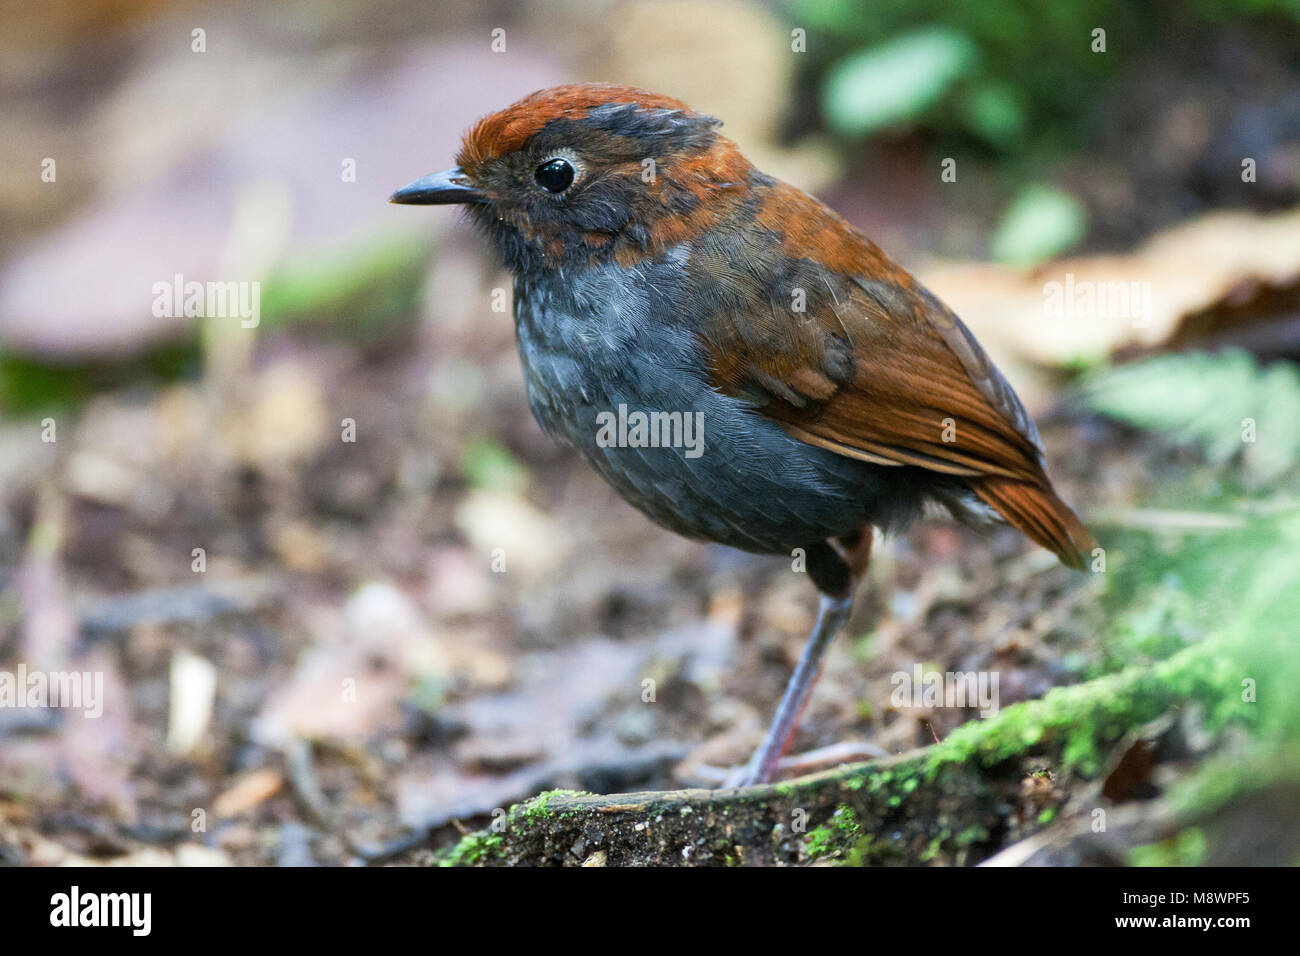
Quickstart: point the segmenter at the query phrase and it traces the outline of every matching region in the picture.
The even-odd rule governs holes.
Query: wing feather
[[[727,281],[739,282],[717,298],[726,305],[704,319],[699,330],[712,356],[714,385],[726,393],[743,396],[801,440],[852,458],[892,467],[910,466],[956,477],[1018,529],[1077,568],[1096,542],[1050,485],[1039,431],[1013,389],[957,316],[849,224],[812,197],[779,183],[764,198],[748,243],[748,268],[727,270]],[[784,306],[791,293],[780,284],[796,282],[804,293],[804,312]],[[765,287],[758,269],[781,277]],[[716,248],[705,255],[726,259]]]

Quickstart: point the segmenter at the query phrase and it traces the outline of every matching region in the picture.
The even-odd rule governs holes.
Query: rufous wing
[[[754,238],[756,259],[774,271],[801,274],[787,263],[795,255],[806,262],[804,312],[785,307],[784,293],[770,288],[737,289],[730,307],[705,318],[699,330],[712,356],[714,385],[728,394],[743,396],[801,440],[849,456],[888,466],[913,466],[958,477],[980,498],[1031,539],[1058,555],[1065,564],[1081,569],[1096,542],[1051,486],[1037,429],[1015,393],[962,322],[951,311],[836,214],[802,192],[779,183],[768,200],[758,228],[773,228],[781,243],[769,262],[759,236]]]

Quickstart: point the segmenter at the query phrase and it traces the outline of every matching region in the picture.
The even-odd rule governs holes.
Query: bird
[[[949,308],[840,215],[809,194],[760,171],[719,130],[721,121],[671,97],[620,84],[582,83],[542,89],[471,125],[451,168],[424,176],[393,192],[393,204],[460,205],[512,275],[516,337],[530,409],[545,433],[578,450],[611,487],[654,522],[682,535],[758,554],[788,556],[818,590],[817,618],[765,736],[750,760],[730,775],[726,787],[772,782],[834,637],[847,624],[856,588],[867,573],[876,533],[897,533],[935,506],[973,528],[1007,522],[1072,568],[1085,571],[1097,542],[1051,485],[1040,432],[1019,398],[963,322]]]

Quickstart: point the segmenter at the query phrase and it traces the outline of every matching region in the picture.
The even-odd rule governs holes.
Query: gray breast
[[[741,400],[721,394],[708,383],[703,350],[692,329],[692,318],[682,306],[684,248],[664,260],[629,269],[602,266],[564,277],[552,273],[515,280],[515,310],[519,349],[533,413],[546,432],[578,449],[620,494],[658,523],[679,533],[757,552],[778,553],[858,529],[865,523],[889,524],[920,509],[919,495],[904,488],[902,471],[860,462],[799,442]]]

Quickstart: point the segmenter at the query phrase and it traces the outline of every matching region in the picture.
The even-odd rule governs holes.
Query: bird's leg
[[[848,618],[851,607],[851,597],[837,598],[821,595],[816,622],[763,742],[745,767],[734,786],[747,786],[770,781],[782,756],[790,742],[799,718],[820,672],[826,651]]]
[[[825,542],[818,549],[808,548],[808,571],[821,592],[817,619],[794,672],[791,676],[766,737],[747,765],[726,782],[728,786],[748,786],[772,780],[782,755],[790,744],[800,716],[820,674],[826,653],[837,634],[849,618],[855,586],[865,572],[870,558],[872,531],[867,527],[860,533],[837,540],[834,547]]]

